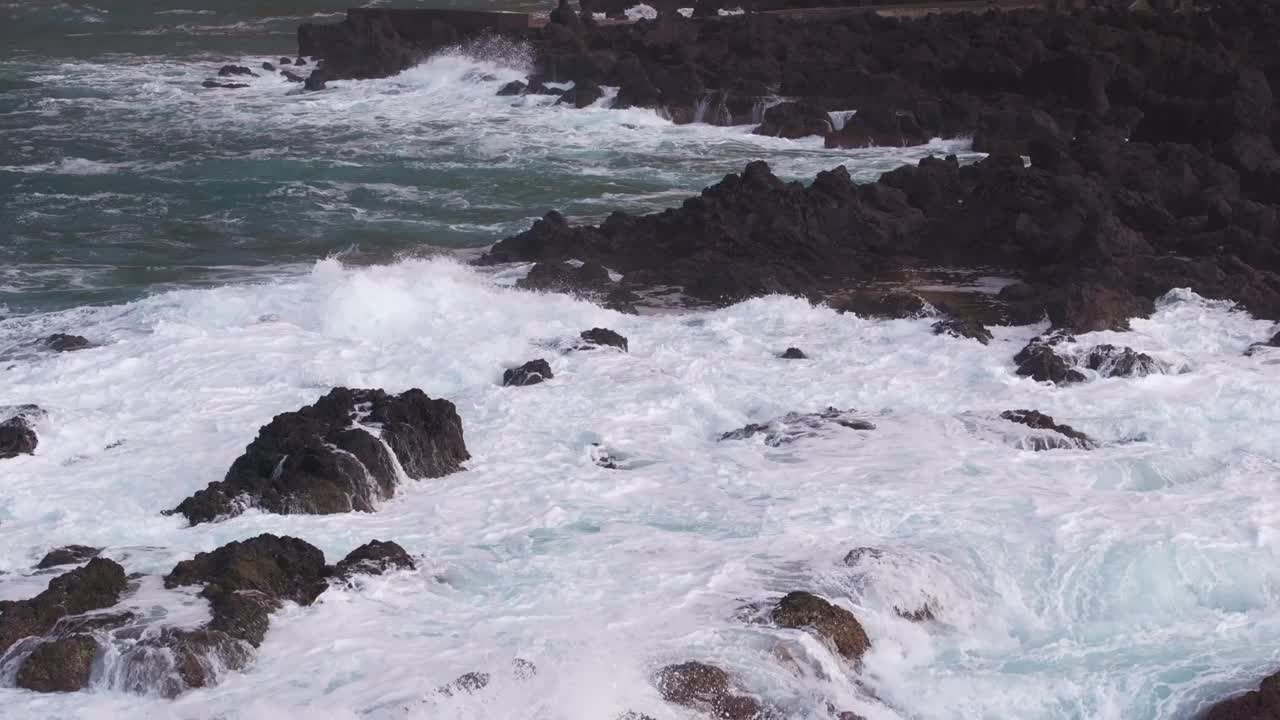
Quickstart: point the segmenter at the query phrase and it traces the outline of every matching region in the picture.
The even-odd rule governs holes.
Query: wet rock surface
[[[358,574],[371,575],[378,575],[397,570],[412,570],[416,568],[416,564],[404,548],[395,542],[374,540],[353,550],[334,567],[333,576],[348,578]]]
[[[1050,435],[1038,435],[1028,438],[1029,449],[1037,451],[1055,449],[1094,449],[1099,445],[1096,441],[1084,433],[1076,430],[1070,426],[1056,423],[1052,417],[1034,410],[1009,410],[1001,413],[1000,417],[1011,422],[1018,423],[1037,430],[1049,431]]]
[[[43,642],[35,648],[18,669],[16,683],[18,687],[39,692],[70,692],[83,689],[89,684],[93,662],[99,651],[99,645],[93,637],[88,635],[74,635]]]
[[[1201,716],[1202,720],[1274,720],[1280,716],[1280,672],[1264,678],[1257,689],[1220,702],[1212,706]]]
[[[990,331],[980,323],[970,320],[954,318],[949,318],[933,323],[932,328],[934,334],[939,335],[944,334],[959,338],[966,338],[978,341],[984,345],[988,344],[993,337]]]
[[[83,567],[75,569],[58,576],[51,580],[46,590],[31,599],[12,601],[0,601],[0,655],[22,638],[47,635],[62,618],[110,607],[116,604],[126,589],[127,583],[123,568],[113,561],[96,557]]]
[[[858,661],[870,646],[870,641],[861,625],[852,613],[812,593],[797,591],[788,594],[778,601],[771,614],[772,620],[781,627],[811,631],[828,643],[843,657],[852,661]]]
[[[752,720],[761,716],[765,708],[756,700],[739,692],[734,686],[728,673],[714,665],[698,662],[688,662],[662,667],[653,680],[663,699],[670,703],[705,713],[720,720]]]
[[[818,436],[834,426],[861,431],[874,430],[876,425],[851,411],[842,411],[832,406],[822,411],[813,413],[804,413],[792,412],[765,423],[751,424],[725,433],[720,436],[719,441],[742,440],[761,435],[767,446],[778,447],[792,443],[800,439]]]
[[[432,399],[416,388],[394,396],[379,390],[336,388],[314,404],[275,417],[232,465],[223,481],[215,482],[183,501],[171,512],[183,515],[193,524],[224,519],[253,506],[279,514],[303,513],[320,514],[375,510],[378,502],[393,495],[399,478],[393,460],[413,479],[435,478],[458,471],[469,457],[465,446],[461,421],[452,402]]]
[[[778,356],[782,359],[793,360],[807,359],[808,357],[800,348],[790,347]]]
[[[527,362],[518,367],[505,370],[503,375],[502,386],[525,386],[537,384],[553,378],[554,374],[546,360],[539,359]]]
[[[13,458],[19,455],[32,455],[39,445],[38,437],[28,416],[17,415],[0,422],[0,460]]]
[[[61,333],[57,333],[49,336],[42,341],[46,348],[55,352],[70,352],[90,348],[94,346],[92,342],[81,336]]]
[[[627,338],[614,331],[604,328],[594,328],[580,333],[580,338],[586,345],[580,345],[577,349],[589,349],[603,347],[612,347],[625,352],[629,352],[629,344]]]
[[[46,569],[64,565],[78,564],[97,557],[103,549],[80,545],[68,545],[49,551],[37,564],[35,569]]]

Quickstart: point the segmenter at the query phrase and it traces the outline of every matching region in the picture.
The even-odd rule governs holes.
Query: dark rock
[[[1097,447],[1097,443],[1087,435],[1065,424],[1057,424],[1052,417],[1033,410],[1009,410],[1001,413],[1001,418],[1039,430],[1051,431],[1062,438],[1035,436],[1030,439],[1031,449],[1038,451],[1062,448],[1069,448],[1089,450]]]
[[[17,687],[38,692],[71,692],[83,689],[88,686],[94,661],[100,646],[92,636],[80,634],[46,641],[37,646],[19,667],[16,679]]]
[[[931,622],[936,619],[932,604],[926,603],[923,605],[913,609],[903,609],[895,606],[894,611],[897,616],[909,621],[918,623],[927,622]]]
[[[798,359],[807,359],[807,355],[799,349],[794,347],[788,347],[779,357],[782,359],[787,359],[791,360]]]
[[[574,87],[564,92],[556,104],[570,104],[579,109],[590,106],[603,96],[603,91],[599,85],[589,80],[581,80],[576,82]]]
[[[276,66],[269,62],[264,61],[261,66],[263,70],[270,72],[276,72]]]
[[[1085,366],[1105,377],[1143,377],[1164,372],[1161,364],[1149,355],[1137,352],[1128,347],[1119,349],[1109,344],[1102,344],[1091,348],[1085,358]]]
[[[242,66],[230,65],[224,65],[218,72],[218,77],[243,76],[257,76],[250,68]]]
[[[832,127],[827,111],[811,103],[799,102],[785,102],[766,109],[764,116],[764,121],[754,132],[758,135],[795,139],[813,135],[826,136],[831,132]]]
[[[13,601],[0,601],[0,655],[21,638],[45,635],[63,618],[109,607],[117,603],[127,587],[123,567],[110,560],[96,557],[83,567],[72,570],[51,580],[47,589],[32,599]]]
[[[252,648],[247,642],[235,638],[224,632],[201,628],[191,629],[167,627],[122,651],[120,662],[138,670],[135,683],[126,689],[141,693],[157,693],[166,697],[174,697],[189,689],[209,687],[216,684],[225,671],[234,671],[246,668],[253,658]],[[162,678],[157,686],[154,681],[146,678]]]
[[[287,57],[280,57],[278,63],[278,64],[283,66],[292,64],[292,60]]]
[[[525,289],[560,292],[588,293],[601,291],[613,283],[606,268],[598,263],[591,262],[576,266],[569,263],[536,263],[526,277],[517,281],[517,287]]]
[[[268,615],[287,600],[306,606],[312,603],[326,587],[327,570],[322,552],[301,539],[264,534],[244,541],[229,543],[211,552],[198,554],[193,559],[179,562],[163,580],[167,588],[203,584],[201,595],[210,601],[213,618],[207,628],[247,642],[256,647],[262,640],[269,624]]]
[[[1280,716],[1280,672],[1264,678],[1261,682],[1259,688],[1220,702],[1214,705],[1202,716],[1202,720],[1274,720]]]
[[[753,424],[722,434],[719,441],[747,439],[759,435],[763,435],[765,444],[771,447],[778,447],[803,438],[814,437],[833,425],[856,430],[874,430],[876,426],[872,423],[854,415],[853,411],[843,411],[830,407],[820,412],[803,414],[792,412],[763,424]]]
[[[81,336],[58,333],[49,336],[43,340],[45,347],[55,352],[68,352],[85,349],[93,347],[93,343]]]
[[[294,62],[295,65],[300,67],[308,64],[306,60],[302,57],[297,57]]]
[[[847,120],[844,126],[827,137],[825,144],[827,148],[892,147],[903,147],[921,145],[929,142],[931,136],[918,123],[912,112],[894,110],[885,106],[873,106],[858,112]]]
[[[517,657],[512,659],[511,668],[512,676],[518,680],[527,680],[537,676],[537,669],[534,663],[526,659]]]
[[[503,376],[503,386],[524,386],[537,384],[554,377],[549,364],[543,359],[530,361],[519,367],[506,370]]]
[[[0,422],[0,460],[13,458],[22,454],[32,455],[38,446],[38,438],[27,417],[19,415]]]
[[[289,70],[282,70],[279,74],[291,83],[305,83],[307,79]]]
[[[304,89],[308,91],[318,91],[326,89],[328,80],[333,79],[322,69],[317,69],[309,74],[304,81]]]
[[[665,701],[687,708],[705,713],[720,720],[753,720],[762,714],[763,708],[759,702],[747,696],[738,694],[732,685],[729,675],[718,667],[700,662],[688,662],[680,664],[664,666],[655,676],[655,685]]]
[[[857,662],[870,646],[870,642],[863,628],[852,613],[808,592],[792,592],[782,598],[777,604],[771,614],[773,621],[781,627],[808,630],[814,633],[833,646],[841,656]]]
[[[1063,132],[1051,116],[1040,110],[1004,110],[985,113],[979,118],[973,141],[974,151],[998,154],[1029,155],[1033,142],[1063,143],[1065,139]]]
[[[840,312],[850,312],[862,317],[891,319],[918,318],[928,315],[930,311],[929,305],[919,296],[911,292],[896,290],[884,291],[865,290],[846,294],[828,301],[828,305]]]
[[[1133,317],[1146,317],[1155,308],[1150,300],[1138,297],[1126,290],[1108,288],[1094,284],[1073,285],[1065,290],[1050,293],[1047,311],[1053,327],[1067,332],[1082,333],[1104,330],[1129,331],[1129,319]]]
[[[391,452],[409,476],[416,479],[440,477],[462,469],[461,463],[469,458],[463,439],[461,421],[452,402],[433,400],[416,388],[394,396],[379,390],[336,388],[312,405],[276,416],[236,460],[225,477],[181,502],[172,512],[184,515],[192,524],[217,520],[242,512],[248,504],[279,514],[305,513],[316,514],[374,510],[378,501],[393,496],[397,482]]]
[[[611,330],[604,328],[594,328],[579,334],[581,338],[588,345],[579,349],[589,349],[595,347],[613,347],[629,353],[629,347],[627,338]]]
[[[1072,337],[1056,334],[1051,336],[1033,338],[1014,358],[1018,375],[1032,378],[1038,381],[1062,384],[1081,382],[1086,379],[1082,373],[1072,367],[1071,362],[1055,352],[1054,347],[1065,342],[1075,342]]]
[[[469,672],[459,677],[450,683],[438,688],[437,692],[446,696],[451,696],[458,693],[472,694],[487,687],[491,679],[489,673],[477,672]]]
[[[356,574],[379,575],[395,570],[412,570],[416,568],[414,561],[398,543],[374,540],[353,550],[335,566],[334,575],[346,578]]]
[[[984,345],[988,344],[993,337],[990,331],[983,325],[975,321],[958,318],[948,318],[934,323],[932,327],[934,334],[947,334],[954,337],[974,339]]]
[[[202,83],[202,87],[209,89],[237,89],[249,87],[249,84],[239,83],[221,83],[211,80],[207,80]]]
[[[506,83],[497,92],[497,96],[516,96],[523,95],[528,87],[527,83],[517,80]]]
[[[1252,343],[1245,353],[1246,356],[1251,356],[1255,354],[1260,350],[1270,347],[1280,347],[1280,333],[1276,333],[1270,340],[1263,342]],[[3,457],[3,450],[0,450],[0,457]],[[0,449],[4,446],[0,443]]]
[[[39,569],[46,569],[58,566],[82,563],[97,557],[103,549],[79,545],[68,545],[48,552],[35,567]]]
[[[606,295],[603,303],[603,307],[621,313],[635,315],[639,313],[636,303],[641,301],[641,297],[631,291],[624,288],[615,288]]]

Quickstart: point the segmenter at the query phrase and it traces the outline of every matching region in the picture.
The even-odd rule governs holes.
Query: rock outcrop
[[[335,577],[348,578],[359,574],[368,575],[379,575],[396,570],[412,570],[417,567],[411,556],[396,542],[374,540],[353,550],[336,565],[332,573]]]
[[[1274,720],[1280,716],[1280,672],[1263,679],[1258,689],[1220,702],[1214,705],[1202,716],[1200,720]]]
[[[663,667],[655,676],[654,682],[664,700],[675,705],[706,713],[717,720],[754,720],[762,715],[763,707],[756,699],[741,693],[734,685],[728,673],[714,665],[698,662],[688,662]]]
[[[554,376],[549,364],[544,358],[527,362],[518,367],[504,370],[502,386],[525,386],[537,384],[553,378]]]
[[[72,544],[51,550],[36,564],[36,569],[47,569],[59,566],[83,563],[96,557],[101,553],[102,549],[93,547]]]
[[[852,613],[811,593],[799,591],[788,594],[778,601],[771,613],[772,620],[781,627],[806,630],[812,632],[826,642],[840,655],[848,660],[858,662],[870,646],[870,641],[864,629]]]
[[[181,514],[194,524],[226,518],[253,507],[280,514],[302,513],[319,514],[375,510],[379,502],[394,495],[399,476],[397,465],[412,479],[435,478],[458,471],[469,457],[465,446],[461,421],[452,402],[432,399],[416,388],[394,396],[379,390],[336,388],[313,405],[275,417],[232,465],[225,478],[188,497],[171,512]]]
[[[580,337],[584,344],[576,348],[580,350],[587,350],[596,348],[609,347],[615,348],[624,352],[629,352],[629,344],[627,338],[612,330],[605,328],[593,328],[593,329],[581,332]]]

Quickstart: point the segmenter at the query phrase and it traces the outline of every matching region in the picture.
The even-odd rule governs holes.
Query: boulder
[[[549,364],[543,359],[537,359],[526,363],[518,367],[504,370],[502,386],[524,386],[537,384],[554,377]]]
[[[223,65],[217,73],[219,77],[244,76],[249,76],[258,77],[250,68],[244,66],[230,65]]]
[[[664,700],[676,705],[705,713],[719,720],[754,720],[762,715],[763,707],[757,700],[739,693],[734,687],[728,674],[716,666],[698,662],[688,662],[662,667],[655,676],[655,684]]]
[[[601,291],[611,285],[612,281],[606,268],[598,263],[592,262],[576,265],[566,263],[536,263],[527,276],[517,281],[517,286],[524,289],[559,292],[588,293]]]
[[[91,348],[95,345],[82,336],[58,333],[49,336],[44,339],[43,343],[46,348],[55,352],[68,352]]]
[[[1017,366],[1016,371],[1018,375],[1031,378],[1041,382],[1051,382],[1055,384],[1066,384],[1085,381],[1085,375],[1074,368],[1069,360],[1055,352],[1054,347],[1065,342],[1074,342],[1074,338],[1058,334],[1034,338],[1013,358]]]
[[[518,80],[514,80],[503,85],[497,92],[497,96],[518,96],[524,94],[528,87],[526,83]]]
[[[913,113],[895,110],[884,106],[873,106],[858,112],[847,120],[842,128],[828,135],[824,144],[829,148],[892,147],[905,147],[926,144],[932,138],[918,123]]]
[[[416,568],[416,564],[403,547],[394,542],[373,540],[353,550],[336,565],[333,574],[338,577],[349,578],[357,574],[372,575],[379,575],[396,570],[412,570]]]
[[[933,323],[932,328],[935,335],[947,334],[953,337],[973,339],[984,345],[988,344],[993,337],[990,331],[980,323],[972,320],[957,318],[947,318]]]
[[[276,72],[276,66],[270,62],[264,61],[261,66],[262,69],[268,72]]]
[[[805,102],[785,102],[768,108],[764,113],[764,121],[754,132],[758,135],[795,139],[813,135],[827,136],[832,130],[829,114],[819,106]]]
[[[215,521],[238,514],[251,505],[278,514],[323,514],[375,510],[378,502],[394,494],[398,478],[395,461],[411,479],[435,478],[458,471],[469,457],[465,446],[461,421],[452,402],[432,399],[416,388],[395,396],[380,390],[336,388],[312,405],[276,416],[236,460],[224,478],[189,497],[170,512],[183,515],[193,524]]]
[[[829,644],[843,657],[852,661],[859,661],[870,645],[870,641],[856,617],[848,611],[808,592],[797,591],[788,594],[778,601],[771,613],[772,620],[781,627],[806,630],[815,634]]]
[[[282,57],[278,59],[278,64],[283,66],[292,64],[292,60],[288,57]]]
[[[0,423],[0,460],[13,458],[23,454],[32,455],[40,443],[28,417],[19,414]]]
[[[1128,347],[1118,348],[1108,343],[1091,347],[1085,357],[1084,363],[1086,367],[1097,372],[1104,377],[1144,377],[1148,375],[1163,373],[1164,369],[1161,363],[1145,353],[1139,353]]]
[[[1083,432],[1079,432],[1070,426],[1056,423],[1052,417],[1033,410],[1020,409],[1002,412],[1000,417],[1011,422],[1025,425],[1034,429],[1047,431],[1056,435],[1034,435],[1027,441],[1031,449],[1037,451],[1053,449],[1082,449],[1087,450],[1096,448],[1099,444]]]
[[[629,352],[629,346],[627,338],[614,331],[604,328],[594,328],[580,333],[580,338],[587,344],[577,349],[591,349],[601,347],[613,347],[625,352]]]
[[[91,635],[78,634],[46,641],[37,646],[19,667],[16,678],[17,687],[38,692],[71,692],[83,689],[89,685],[93,663],[99,651],[99,645]]]
[[[603,97],[603,91],[599,85],[589,80],[580,80],[575,83],[574,87],[564,92],[556,104],[568,104],[580,109],[590,106]]]
[[[249,87],[249,84],[239,83],[221,83],[211,80],[207,80],[202,83],[202,87],[208,89],[239,89]]]
[[[804,352],[797,348],[793,347],[789,347],[782,353],[778,356],[782,359],[794,360],[801,359],[807,359],[808,357]]]
[[[68,545],[50,551],[35,565],[36,569],[46,569],[58,566],[76,564],[80,564],[96,557],[101,553],[102,549],[98,548],[80,545]]]
[[[290,82],[295,83],[305,83],[307,79],[289,70],[281,70],[280,75]]]

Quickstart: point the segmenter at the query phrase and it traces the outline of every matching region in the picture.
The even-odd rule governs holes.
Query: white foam
[[[996,329],[991,345],[931,334],[928,320],[873,322],[776,296],[701,315],[623,316],[562,296],[523,293],[446,259],[354,268],[328,259],[303,276],[266,283],[165,293],[128,305],[0,321],[0,345],[21,341],[53,325],[74,326],[105,346],[13,364],[0,387],[0,404],[36,402],[46,409],[37,455],[4,461],[0,499],[0,569],[21,574],[52,544],[101,544],[131,572],[162,573],[180,558],[262,532],[297,535],[321,547],[332,562],[368,539],[396,540],[423,561],[422,570],[374,579],[279,613],[252,669],[173,702],[106,691],[45,697],[0,689],[0,706],[15,716],[316,717],[601,718],[629,709],[672,718],[647,680],[658,664],[689,659],[715,660],[792,717],[821,717],[825,699],[870,717],[1185,718],[1202,702],[1248,686],[1273,663],[1279,639],[1275,433],[1280,425],[1280,368],[1240,354],[1274,328],[1186,292],[1173,296],[1123,340],[1142,351],[1188,358],[1194,373],[1054,388],[1015,376],[1010,357],[1042,327]],[[336,384],[402,390],[414,386],[456,402],[473,456],[465,473],[411,484],[375,514],[282,517],[253,511],[228,522],[188,528],[160,512],[221,475],[267,419],[310,402]],[[802,635],[742,623],[737,608],[799,587],[824,593],[858,613],[875,643],[859,678]],[[1027,452],[975,430],[966,419],[1021,407],[1039,409],[1104,441],[1097,451]],[[778,448],[748,441],[716,442],[718,434],[750,422],[831,405],[874,415],[875,432],[844,431]],[[557,353],[550,344],[597,325],[628,335],[632,352]],[[528,388],[499,388],[501,369],[539,356],[549,360],[556,378]],[[432,690],[471,670],[493,673],[493,686],[475,695],[441,698]],[[773,658],[778,641],[827,669],[795,678]],[[913,624],[893,610],[923,598],[936,599],[937,623]],[[841,561],[850,548],[880,547],[884,561],[851,569]],[[503,675],[514,656],[537,663],[537,678],[520,683]],[[609,471],[592,462],[597,442],[627,468]],[[799,346],[811,359],[784,363],[775,353]],[[153,587],[146,602],[173,603]]]
[[[632,21],[647,20],[656,20],[658,16],[658,11],[653,7],[649,5],[641,3],[626,9],[624,12],[627,18]]]

